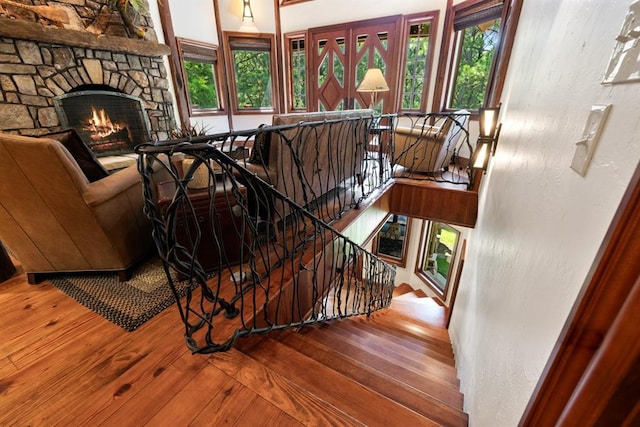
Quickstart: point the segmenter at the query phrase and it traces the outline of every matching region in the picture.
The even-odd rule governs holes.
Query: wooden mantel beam
[[[88,32],[42,25],[36,22],[0,17],[0,36],[10,38],[64,45],[68,46],[88,48],[141,55],[142,56],[164,56],[170,53],[169,47],[160,43],[123,37],[103,35],[95,35]]]

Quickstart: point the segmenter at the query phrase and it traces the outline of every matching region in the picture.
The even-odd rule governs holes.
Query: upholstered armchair
[[[395,128],[394,139],[394,150],[395,164],[399,165],[412,172],[431,174],[439,172],[447,168],[455,151],[459,140],[463,134],[462,128],[467,128],[470,116],[467,110],[461,110],[454,113],[452,117],[457,121],[456,125],[450,116],[442,116],[431,125],[426,122],[429,118],[420,120],[409,127],[399,125]]]
[[[68,150],[58,140],[10,135],[0,133],[0,239],[15,255],[22,265],[31,284],[37,283],[44,275],[60,272],[116,271],[121,281],[128,280],[134,267],[152,252],[154,247],[151,234],[151,224],[144,214],[141,178],[135,165],[102,178],[94,176],[92,183]]]

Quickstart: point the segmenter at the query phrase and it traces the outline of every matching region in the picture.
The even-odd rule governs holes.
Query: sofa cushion
[[[87,145],[82,140],[73,128],[60,131],[42,135],[42,137],[58,140],[69,152],[76,161],[87,178],[90,182],[95,182],[110,175],[107,171],[97,159],[95,155]]]

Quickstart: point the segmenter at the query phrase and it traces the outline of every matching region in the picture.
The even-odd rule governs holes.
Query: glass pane
[[[345,67],[340,58],[335,52],[333,55],[333,72],[334,76],[342,88],[343,86],[344,88],[344,71]]]
[[[483,104],[493,58],[499,39],[500,19],[467,28],[459,32],[458,36],[461,40],[458,62],[450,104],[451,108],[459,109],[463,108],[470,109],[476,109]]]
[[[318,71],[318,86],[316,87],[321,87],[324,83],[328,75],[328,57],[326,54],[322,59],[321,63],[319,64]]]
[[[304,39],[292,40],[291,49],[291,63],[292,89],[293,109],[302,109],[306,108],[306,60]]]
[[[401,215],[393,214],[389,216],[379,232],[377,238],[376,253],[386,259],[394,263],[404,265],[406,252],[405,250],[408,238],[408,217]]]
[[[186,72],[189,99],[193,110],[210,109],[218,109],[219,107],[216,84],[215,71],[214,64],[193,61],[185,59],[184,64]]]
[[[409,30],[409,37],[407,42],[406,61],[404,76],[402,103],[402,109],[409,110],[420,110],[421,105],[424,94],[424,85],[427,73],[427,64],[429,48],[429,41],[430,23],[420,23],[412,25]]]
[[[237,103],[239,109],[271,108],[273,107],[271,87],[270,53],[264,51],[234,50],[233,54],[237,93]]]
[[[437,289],[444,293],[451,274],[452,265],[455,255],[459,232],[447,225],[442,223],[432,222],[425,241],[426,245],[423,249],[423,256],[421,262],[421,271]]]

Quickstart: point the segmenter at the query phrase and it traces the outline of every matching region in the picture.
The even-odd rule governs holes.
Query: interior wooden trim
[[[466,255],[466,245],[467,241],[465,238],[462,243],[461,251],[460,256],[456,270],[456,274],[455,278],[449,299],[449,303],[446,309],[446,315],[445,326],[448,330],[450,324],[452,313],[454,308],[461,277],[462,271],[464,266]]]
[[[574,419],[577,412],[589,412],[593,410],[592,396],[597,396],[609,405],[601,409],[598,415],[601,422],[627,415],[634,417],[634,408],[637,404],[637,397],[624,388],[625,383],[620,376],[629,381],[639,382],[637,367],[639,336],[637,302],[634,310],[627,310],[628,304],[637,301],[640,283],[640,264],[637,257],[640,252],[640,166],[639,165],[619,206],[580,293],[548,361],[519,425],[526,426],[559,425],[563,419]],[[617,370],[616,380],[604,383],[597,379],[603,369],[610,374]],[[634,338],[630,339],[624,335],[625,327],[634,327]],[[635,363],[629,363],[625,356],[636,354]],[[610,399],[616,395],[616,402]]]
[[[505,27],[503,31],[503,36],[499,45],[500,55],[497,63],[492,64],[495,68],[490,71],[494,77],[490,82],[488,89],[487,101],[486,104],[490,106],[495,106],[500,102],[501,96],[506,78],[506,75],[515,38],[523,3],[523,0],[511,0],[505,2],[502,19],[505,23]]]
[[[396,93],[398,94],[396,102],[397,105],[395,110],[399,112],[407,112],[416,110],[402,108],[402,100],[404,93],[403,80],[407,57],[407,45],[409,34],[410,26],[416,23],[423,22],[430,20],[429,49],[426,60],[427,64],[426,73],[424,79],[423,93],[420,107],[420,111],[426,111],[428,105],[428,101],[431,78],[434,66],[434,47],[437,43],[437,38],[440,10],[434,10],[423,13],[408,15],[404,17],[401,31],[402,37],[401,44],[402,50],[398,72],[397,86]]]
[[[231,100],[230,110],[236,115],[257,114],[275,114],[279,112],[279,103],[277,94],[279,94],[277,57],[275,42],[275,35],[267,33],[248,33],[232,31],[224,31],[223,35],[225,46],[224,53],[226,65],[226,73],[230,81],[228,86]],[[231,41],[247,46],[251,45],[250,39],[256,40],[260,39],[269,41],[270,45],[269,49],[271,66],[272,92],[272,108],[268,109],[240,109],[237,103],[237,88],[235,82],[235,75],[231,47]],[[254,44],[261,50],[268,51],[263,49],[263,42]],[[247,43],[242,43],[241,39],[246,39]]]
[[[158,1],[158,8],[165,42],[170,49],[170,53],[168,60],[175,89],[176,102],[181,128],[187,128],[190,126],[189,113],[189,105],[186,94],[186,83],[183,77],[181,60],[177,41],[173,27],[171,14],[168,1]]]
[[[213,0],[214,12],[214,17],[216,25],[216,31],[219,45],[222,53],[219,57],[219,65],[221,70],[223,70],[220,80],[221,90],[221,100],[225,100],[221,107],[225,110],[227,117],[229,129],[233,129],[233,120],[231,104],[231,96],[229,90],[229,84],[226,71],[227,69],[226,60],[226,56],[224,53],[227,49],[224,40],[220,15],[219,0]]]
[[[283,42],[279,0],[274,0],[275,27],[275,37],[276,71],[276,79],[278,86],[284,90],[285,86],[284,52]],[[275,96],[275,105],[278,111],[285,112],[286,110],[286,98],[283,91],[279,91]]]
[[[294,108],[293,101],[293,77],[291,73],[292,68],[291,57],[291,41],[300,39],[304,40],[305,46],[305,58],[306,68],[309,69],[309,46],[307,33],[303,31],[301,32],[295,32],[284,34],[284,62],[285,66],[284,75],[287,76],[286,81],[286,92],[283,94],[286,99],[286,112],[299,111],[307,111],[309,106],[309,85],[308,72],[305,72],[306,97],[305,101],[306,105],[305,109],[298,108]]]
[[[405,239],[404,239],[401,257],[400,259],[378,252],[379,247],[380,229],[375,234],[375,238],[372,245],[372,252],[385,261],[389,263],[403,268],[406,266],[410,237],[412,221],[411,217],[404,215],[401,216],[407,216],[407,222],[405,232]],[[395,215],[400,215],[402,214],[398,214],[390,213],[385,219],[382,223],[382,227],[386,223],[390,216]]]

